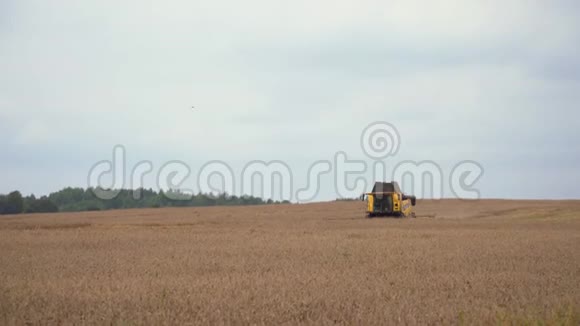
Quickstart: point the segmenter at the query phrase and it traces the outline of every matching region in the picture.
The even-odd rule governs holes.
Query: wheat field
[[[248,207],[176,208],[8,216],[0,217],[0,324],[103,324],[122,325],[145,324],[259,324],[538,324],[580,325],[580,201],[516,201],[486,200],[476,201],[443,200],[418,202],[416,219],[365,219],[363,202],[342,202],[296,205],[277,205]]]

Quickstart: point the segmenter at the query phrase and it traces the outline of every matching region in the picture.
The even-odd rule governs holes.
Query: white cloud
[[[525,169],[525,156],[517,157],[518,150],[528,152],[537,146],[544,155],[553,155],[550,148],[567,145],[580,121],[576,108],[580,100],[579,32],[577,5],[564,1],[368,1],[212,1],[154,2],[132,1],[124,2],[20,1],[1,4],[0,31],[0,145],[32,151],[38,146],[59,149],[83,146],[79,155],[107,158],[113,145],[121,143],[144,155],[141,159],[174,159],[209,160],[217,157],[228,160],[271,159],[325,159],[338,149],[361,156],[358,145],[361,129],[372,120],[386,120],[397,124],[405,136],[404,156],[419,159],[459,160],[468,155],[493,164],[497,155],[509,155]],[[501,173],[485,176],[500,181]],[[572,152],[573,159],[580,160],[580,153]],[[2,169],[0,177],[12,172]],[[56,164],[60,157],[49,158]]]

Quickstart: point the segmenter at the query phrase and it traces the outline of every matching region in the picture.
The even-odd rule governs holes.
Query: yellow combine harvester
[[[390,183],[376,182],[373,188],[372,192],[363,195],[363,201],[366,196],[367,205],[367,209],[366,213],[369,218],[383,216],[412,217],[416,217],[412,207],[416,205],[416,197],[412,196],[406,195],[400,190],[399,185],[395,182]]]

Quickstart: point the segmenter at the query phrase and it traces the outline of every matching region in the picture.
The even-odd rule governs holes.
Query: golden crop
[[[365,219],[363,202],[345,202],[299,205],[278,205],[249,207],[179,208],[10,216],[0,217],[0,324],[297,324],[513,324],[544,322],[550,324],[578,325],[580,321],[580,201],[473,201],[443,200],[418,202],[417,219]]]

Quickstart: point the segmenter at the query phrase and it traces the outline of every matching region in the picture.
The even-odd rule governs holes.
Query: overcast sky
[[[0,194],[16,189],[25,193],[46,194],[66,186],[86,186],[88,169],[99,160],[109,159],[116,144],[125,145],[129,165],[148,159],[158,166],[171,159],[189,163],[193,173],[208,160],[223,160],[238,170],[251,160],[284,160],[293,170],[297,187],[304,183],[309,165],[318,160],[331,160],[338,150],[371,163],[360,148],[361,131],[373,121],[387,121],[396,126],[402,138],[399,154],[386,161],[392,166],[403,160],[431,160],[439,164],[446,175],[455,164],[466,159],[479,162],[486,172],[477,185],[484,197],[527,198],[580,198],[580,6],[578,1],[384,1],[270,1],[52,1],[2,0],[0,4]],[[334,199],[332,186],[325,185],[316,199]]]

